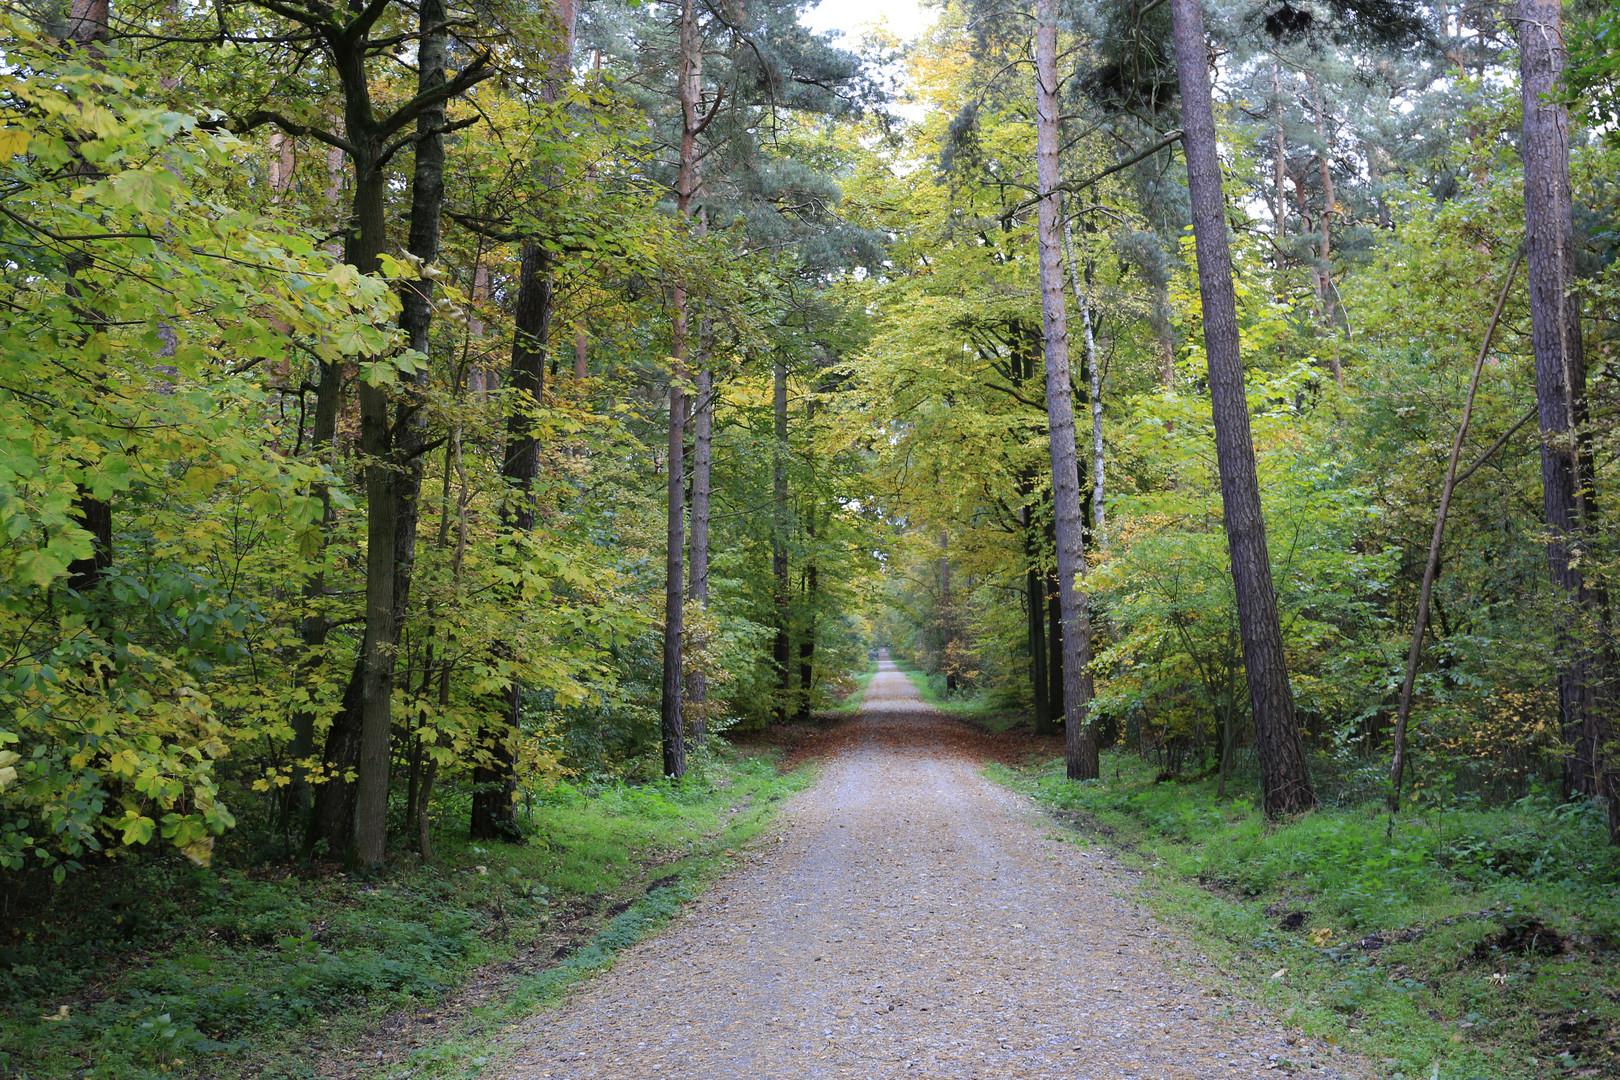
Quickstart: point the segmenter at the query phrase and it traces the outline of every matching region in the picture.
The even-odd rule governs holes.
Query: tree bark
[[[1064,704],[1063,653],[1063,595],[1058,587],[1058,571],[1048,570],[1042,577],[1043,591],[1047,605],[1047,708],[1051,710],[1051,718],[1055,723],[1059,716],[1068,716],[1068,710]]]
[[[1315,130],[1318,140],[1317,160],[1324,202],[1319,228],[1317,283],[1324,324],[1331,331],[1338,324],[1338,316],[1332,267],[1331,223],[1337,211],[1335,185],[1332,177],[1328,148],[1325,109],[1320,91],[1314,78],[1307,72],[1305,78],[1311,96]],[[1327,354],[1330,372],[1336,383],[1342,387],[1344,383],[1342,367],[1336,351],[1330,348]]]
[[[1048,695],[1045,620],[1045,591],[1039,565],[1040,545],[1030,506],[1020,507],[1020,523],[1023,528],[1024,552],[1026,562],[1025,587],[1027,606],[1027,633],[1031,664],[1031,684],[1035,715],[1034,726],[1037,737],[1053,734],[1052,712]]]
[[[661,698],[661,729],[664,775],[678,778],[686,772],[686,750],[682,704],[683,686],[682,637],[684,630],[684,434],[687,408],[684,389],[688,365],[688,321],[686,284],[678,282],[673,290],[672,352],[673,356],[669,401],[665,622]],[[681,11],[677,88],[682,123],[676,191],[677,213],[684,222],[691,222],[691,201],[699,186],[697,137],[702,128],[699,106],[702,55],[695,0],[684,0]]]
[[[75,499],[75,515],[81,528],[91,535],[92,551],[88,557],[69,561],[67,587],[81,594],[88,593],[98,586],[113,560],[113,521],[111,504],[91,496],[89,486],[80,484]],[[67,28],[68,39],[96,60],[104,56],[104,45],[110,41],[110,9],[108,0],[70,0]],[[92,260],[88,255],[71,250],[64,261],[68,279],[67,292],[75,302],[86,299],[77,276],[91,268]],[[78,304],[83,321],[92,331],[105,329],[106,319],[93,302]],[[72,167],[82,175],[101,175],[96,167],[80,161]]]
[[[678,778],[685,774],[686,760],[682,706],[682,638],[684,631],[684,421],[686,406],[684,391],[687,325],[685,286],[675,286],[673,361],[669,394],[670,413],[667,458],[667,502],[666,577],[663,672],[661,695],[661,729],[664,775]]]
[[[1104,507],[1105,485],[1104,434],[1100,366],[1098,360],[1095,330],[1092,312],[1073,252],[1071,225],[1064,223],[1065,252],[1068,258],[1070,275],[1083,329],[1083,351],[1089,388],[1088,399],[1091,416],[1091,464],[1092,468],[1091,501],[1092,535],[1099,549],[1105,544],[1105,511]],[[1086,274],[1088,282],[1091,276],[1091,265],[1088,260]]]
[[[1198,267],[1217,459],[1242,644],[1261,768],[1264,810],[1270,816],[1306,811],[1316,804],[1306,759],[1296,723],[1266,539],[1246,397],[1208,64],[1208,52],[1199,0],[1170,0],[1183,112],[1183,136]]]
[[[360,702],[360,740],[354,833],[354,860],[359,866],[372,867],[384,862],[392,719],[391,702],[400,613],[396,608],[396,537],[398,476],[395,467],[391,401],[387,389],[361,380],[357,389],[361,415],[360,448],[365,460],[364,472],[367,501],[367,525],[365,595],[365,633],[361,659]],[[384,242],[383,205],[385,180],[374,139],[365,139],[365,155],[356,161],[356,230],[347,261],[365,273],[375,273]],[[358,125],[350,123],[351,136]]]
[[[710,360],[712,327],[707,316],[699,318],[698,345],[692,417],[693,439],[690,491],[690,526],[688,565],[688,599],[707,612],[709,598],[709,547],[712,492],[712,456],[714,401],[714,383]],[[694,669],[685,674],[686,724],[695,743],[701,746],[705,739],[708,709],[706,672]],[[707,214],[701,208],[696,215],[695,231],[699,236],[707,233]],[[701,72],[701,55],[700,51],[696,57]],[[694,175],[694,183],[701,181]]]
[[[1280,76],[1280,63],[1274,59],[1271,67],[1274,117],[1273,130],[1273,194],[1274,238],[1276,242],[1274,265],[1281,270],[1284,258],[1282,247],[1287,234],[1286,227],[1287,206],[1286,199],[1286,144],[1282,118],[1283,101]]]
[[[499,516],[503,528],[513,533],[530,533],[536,524],[533,490],[539,471],[539,447],[533,413],[543,405],[554,296],[551,252],[535,237],[526,238],[521,249],[518,294],[515,305],[510,383],[513,403],[506,422],[507,436],[501,476],[511,490]],[[501,726],[481,728],[477,738],[484,756],[473,769],[474,788],[470,816],[470,835],[478,839],[516,839],[520,836],[516,819],[516,739],[522,723],[523,687],[515,678],[506,691]],[[577,12],[577,0],[554,0],[557,36],[547,77],[542,81],[541,99],[549,104],[559,101],[570,77]]]
[[[1039,276],[1041,285],[1049,443],[1053,482],[1060,609],[1062,614],[1066,770],[1070,779],[1095,779],[1098,774],[1098,756],[1088,714],[1091,695],[1090,661],[1091,639],[1087,599],[1080,587],[1085,561],[1079,488],[1061,246],[1059,82],[1057,72],[1057,0],[1038,0],[1036,10],[1035,49],[1037,84],[1036,116],[1038,205]]]
[[[1610,724],[1600,692],[1603,657],[1592,641],[1605,599],[1587,578],[1581,563],[1593,538],[1595,511],[1592,459],[1588,448],[1586,384],[1580,312],[1571,288],[1577,273],[1569,158],[1569,122],[1566,107],[1544,98],[1559,89],[1567,59],[1559,0],[1519,0],[1515,25],[1519,42],[1523,113],[1522,151],[1526,216],[1526,254],[1542,452],[1544,516],[1548,531],[1547,561],[1558,604],[1555,627],[1561,719],[1566,739],[1575,748],[1564,769],[1568,790],[1610,800],[1611,840],[1620,841],[1620,794],[1604,759]]]
[[[513,535],[532,532],[537,517],[532,491],[539,472],[540,450],[533,413],[543,405],[554,296],[551,252],[540,242],[530,237],[522,243],[509,380],[512,402],[506,425],[506,443],[501,474],[509,489],[500,511],[500,526]],[[474,839],[515,840],[520,837],[516,815],[516,736],[521,729],[523,688],[515,678],[504,693],[501,723],[480,728],[477,737],[478,760],[474,766],[469,831]],[[508,648],[503,642],[494,644],[496,651]]]
[[[800,721],[808,722],[812,715],[816,642],[819,575],[815,551],[815,543],[817,536],[817,516],[816,496],[812,483],[806,510],[805,521],[806,549],[804,579],[804,616],[799,645],[799,693],[797,714]],[[815,394],[811,392],[806,394],[805,418],[807,431],[813,431],[815,411]]]
[[[700,322],[700,354],[695,386],[696,404],[693,414],[693,462],[692,466],[689,553],[689,599],[706,612],[709,598],[709,534],[712,492],[712,472],[713,374],[708,364],[705,324]],[[694,741],[700,745],[706,736],[707,688],[706,673],[700,670],[693,670],[686,673],[686,700],[691,712],[688,722]]]
[[[772,563],[774,586],[774,603],[777,626],[773,646],[773,661],[778,677],[777,698],[773,713],[779,721],[786,719],[788,698],[791,690],[789,665],[790,655],[788,595],[788,564],[786,533],[788,527],[786,463],[788,430],[787,425],[787,379],[785,362],[778,358],[773,371],[773,410],[774,414]]]
[[[367,502],[364,631],[359,657],[326,742],[327,779],[317,794],[312,838],[326,839],[329,854],[363,866],[380,865],[384,856],[394,651],[398,628],[395,607],[395,483],[390,400],[386,389],[361,380],[358,391],[361,419],[360,445]],[[376,272],[385,241],[384,203],[387,180],[380,161],[382,145],[376,117],[372,114],[363,42],[327,40],[344,94],[345,125],[355,176],[350,219],[344,245],[344,261],[366,275]]]
[[[942,533],[940,539],[940,552],[938,574],[940,593],[938,617],[940,635],[939,668],[946,676],[946,687],[947,693],[955,689],[955,678],[949,671],[948,657],[951,643],[950,606],[950,567],[948,553],[948,534]]]

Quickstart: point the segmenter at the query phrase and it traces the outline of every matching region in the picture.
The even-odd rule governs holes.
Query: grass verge
[[[1618,1077],[1620,1069],[1620,859],[1605,844],[1600,810],[1533,796],[1506,808],[1429,807],[1389,823],[1379,806],[1322,809],[1287,823],[1267,823],[1249,797],[1216,799],[1213,783],[1154,783],[1152,768],[1131,755],[1112,753],[1103,762],[1104,782],[1074,783],[1063,778],[1061,761],[1023,772],[990,765],[991,776],[1034,797],[1069,827],[1118,850],[1122,862],[1144,875],[1144,901],[1207,956],[1215,976],[1254,1000],[1285,1014],[1309,1033],[1362,1053],[1392,1078],[1413,1080],[1543,1080],[1550,1077]]]
[[[0,1077],[142,1080],[159,1077],[478,1076],[501,1062],[500,1029],[548,1003],[581,978],[611,965],[618,951],[658,928],[730,864],[736,849],[767,826],[779,800],[809,783],[807,769],[781,774],[772,757],[721,753],[680,783],[559,785],[530,809],[534,838],[528,844],[480,846],[446,837],[432,866],[403,865],[373,878],[301,876],[279,866],[207,870],[169,859],[70,879],[32,920],[10,919],[0,935]]]
[[[854,715],[859,710],[867,688],[877,671],[877,661],[871,660],[866,669],[849,677],[847,681],[849,684],[840,697],[837,704],[816,710],[816,717],[825,719],[842,718]]]

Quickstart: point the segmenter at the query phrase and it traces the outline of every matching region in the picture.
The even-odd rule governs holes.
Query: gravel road
[[[860,716],[816,785],[785,808],[779,832],[666,932],[628,951],[617,966],[521,1032],[512,1078],[736,1080],[903,1077],[1064,1080],[1274,1078],[1296,1071],[1323,1080],[1364,1076],[1351,1058],[1286,1031],[1229,997],[1212,997],[1163,958],[1177,953],[1173,935],[1131,901],[1135,880],[1104,855],[1057,840],[1054,828],[1030,803],[978,775],[979,762],[951,734],[962,726],[921,704],[907,679],[886,660],[868,689]]]

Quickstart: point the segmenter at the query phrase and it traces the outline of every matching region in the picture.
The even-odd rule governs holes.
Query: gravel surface
[[[663,934],[628,951],[618,965],[519,1033],[513,1080],[658,1077],[685,1080],[894,1077],[1097,1080],[1277,1077],[1298,1070],[1323,1079],[1365,1076],[1354,1060],[1189,981],[1164,958],[1177,952],[1172,934],[1131,901],[1135,880],[1105,856],[1059,840],[1052,825],[1027,801],[979,776],[977,757],[963,747],[963,726],[920,703],[908,680],[886,660],[819,782],[785,809],[780,830]]]

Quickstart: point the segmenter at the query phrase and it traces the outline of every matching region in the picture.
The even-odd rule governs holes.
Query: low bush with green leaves
[[[141,1080],[161,1076],[313,1076],[315,1055],[362,1045],[392,1011],[443,1003],[481,967],[532,954],[539,964],[498,1008],[530,1007],[598,968],[696,894],[709,867],[765,823],[779,799],[807,782],[803,773],[781,775],[769,758],[707,753],[684,781],[635,785],[613,780],[558,784],[533,800],[526,818],[528,843],[476,845],[446,835],[434,865],[419,865],[405,857],[387,874],[325,877],[284,865],[198,867],[179,857],[156,858],[71,878],[18,917],[19,896],[6,897],[14,912],[0,931],[0,1076]],[[490,1056],[452,1027],[412,1065],[416,1075],[461,1075],[472,1056]],[[567,957],[552,967],[553,940],[567,921]]]

